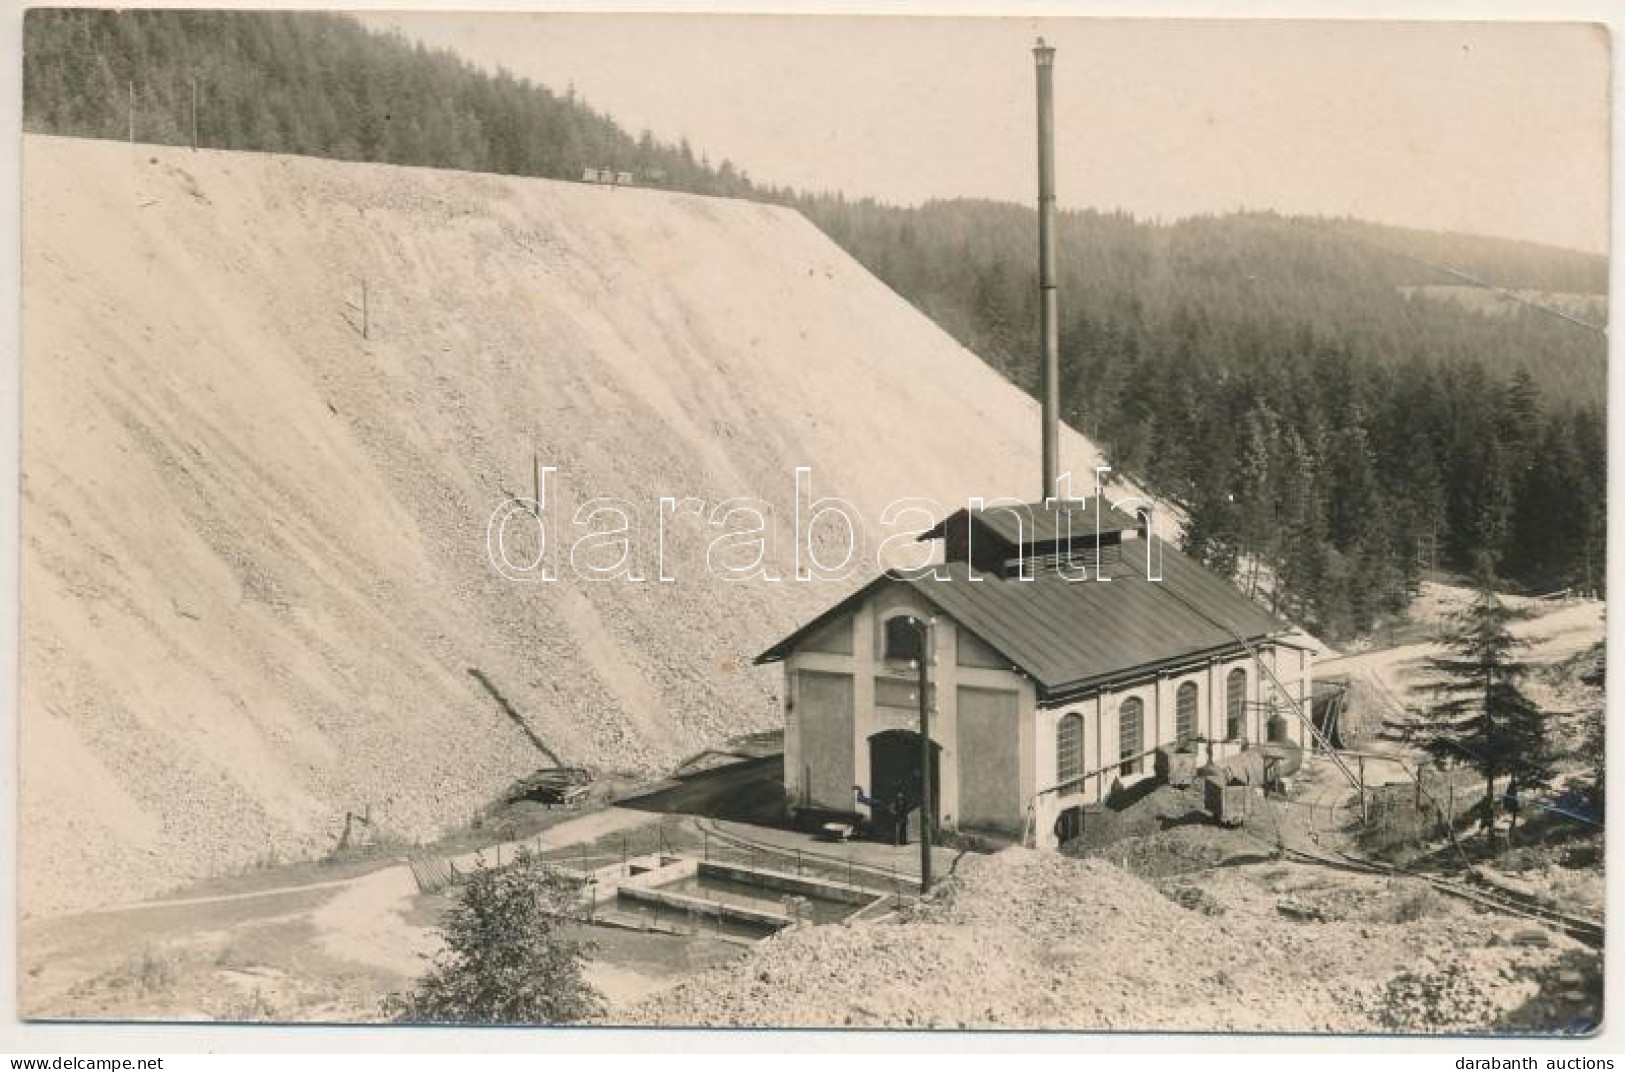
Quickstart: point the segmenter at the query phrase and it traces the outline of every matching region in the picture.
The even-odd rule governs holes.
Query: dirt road
[[[1433,675],[1427,662],[1446,653],[1438,640],[1429,640],[1317,660],[1316,677],[1347,676],[1360,702],[1373,709],[1362,713],[1361,722],[1375,729],[1385,721],[1403,722],[1409,713],[1431,701],[1424,688]],[[1517,656],[1539,666],[1553,663],[1587,649],[1605,639],[1605,603],[1590,598],[1553,601],[1505,595],[1503,602],[1527,616],[1511,624],[1512,632],[1525,645]],[[1459,587],[1427,582],[1410,611],[1411,617],[1420,624],[1443,629],[1452,615],[1472,601],[1472,591]],[[1390,746],[1379,740],[1370,740],[1360,746],[1380,752]]]
[[[327,1019],[374,1015],[376,995],[403,986],[420,973],[436,949],[434,899],[421,896],[409,865],[391,860],[372,870],[343,879],[274,884],[253,890],[167,898],[23,922],[19,934],[19,1007],[26,1017],[102,1015],[167,1018],[216,1015],[220,1009],[258,1019],[272,1014],[254,1003],[275,1000],[277,1009]],[[657,813],[612,807],[571,818],[533,837],[454,857],[459,869],[475,868],[479,857],[509,859],[521,846],[539,850],[557,849],[659,821]],[[222,971],[233,984],[257,979],[239,1005],[221,1006],[218,993]],[[641,993],[654,984],[608,971],[605,985]]]

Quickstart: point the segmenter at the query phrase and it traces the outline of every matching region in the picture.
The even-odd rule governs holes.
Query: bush
[[[1399,896],[1390,907],[1390,917],[1393,922],[1402,923],[1415,922],[1433,915],[1436,910],[1437,895],[1431,886],[1421,885]]]
[[[457,903],[448,911],[441,929],[446,949],[435,958],[434,965],[410,993],[390,995],[384,1002],[384,1014],[403,1022],[513,1024],[577,1022],[601,1011],[602,997],[587,983],[584,973],[587,945],[560,937],[558,926],[579,885],[552,872],[539,858],[523,849],[511,865],[498,869],[482,866],[469,876]]]

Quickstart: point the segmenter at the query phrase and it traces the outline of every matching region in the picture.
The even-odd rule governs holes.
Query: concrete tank
[[[1166,746],[1157,749],[1154,758],[1154,772],[1162,780],[1173,787],[1184,788],[1192,784],[1196,779],[1199,762],[1196,753],[1185,746]]]
[[[1259,749],[1248,749],[1202,767],[1198,774],[1222,785],[1263,785],[1265,772],[1264,756]]]

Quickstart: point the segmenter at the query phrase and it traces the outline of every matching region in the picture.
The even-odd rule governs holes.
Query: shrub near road
[[[392,995],[384,1002],[384,1013],[404,1022],[431,1023],[530,1024],[565,1023],[585,1019],[600,1011],[603,1000],[588,984],[583,971],[587,947],[559,935],[559,919],[578,887],[549,870],[530,851],[522,849],[516,861],[500,869],[480,867],[467,880],[456,903],[447,911],[442,927],[446,948],[411,992]]]

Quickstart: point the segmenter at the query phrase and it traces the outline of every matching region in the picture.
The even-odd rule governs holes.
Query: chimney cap
[[[1033,51],[1038,64],[1042,66],[1052,65],[1055,52],[1053,47],[1047,45],[1044,39],[1040,36],[1036,41]]]

